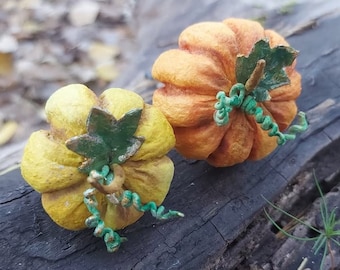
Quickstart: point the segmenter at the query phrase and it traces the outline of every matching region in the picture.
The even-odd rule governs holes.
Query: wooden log
[[[22,179],[18,170],[0,176],[0,245],[1,269],[179,269],[207,269],[223,267],[219,262],[232,250],[236,239],[245,232],[248,226],[259,214],[265,203],[261,195],[271,200],[281,193],[284,189],[305,166],[324,149],[340,144],[340,101],[338,77],[340,73],[340,52],[339,48],[340,38],[337,34],[335,26],[340,24],[339,12],[334,12],[332,16],[322,13],[313,28],[307,28],[297,34],[290,32],[289,43],[299,51],[298,68],[303,77],[303,91],[298,103],[300,109],[306,112],[310,123],[308,132],[280,148],[264,160],[257,162],[248,162],[228,168],[213,168],[203,161],[186,160],[173,151],[169,155],[174,161],[176,170],[171,189],[164,203],[167,208],[179,210],[186,214],[185,218],[163,222],[154,220],[148,213],[135,224],[121,231],[120,234],[128,237],[129,241],[123,244],[118,252],[111,254],[107,252],[103,240],[92,236],[92,229],[76,232],[64,230],[52,222],[42,208],[39,194],[32,190]],[[217,1],[204,12],[196,7],[197,12],[184,18],[172,12],[169,19],[164,19],[159,26],[163,30],[148,38],[136,55],[144,55],[119,82],[124,85],[135,74],[148,73],[153,61],[164,47],[156,49],[161,34],[174,42],[180,29],[195,21],[210,19],[219,20],[223,9],[229,8],[221,1]],[[293,22],[296,15],[300,26],[307,22],[301,17],[309,10],[317,10],[319,3],[297,6],[296,12],[287,17],[282,16],[280,23]],[[275,19],[271,18],[268,23],[280,28]],[[188,11],[193,8],[192,4],[184,7]],[[150,97],[151,92],[139,91]],[[170,26],[175,26],[176,31],[170,31]],[[334,0],[329,3],[339,6]]]

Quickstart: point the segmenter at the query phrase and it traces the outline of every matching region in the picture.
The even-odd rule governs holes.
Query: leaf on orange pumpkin
[[[291,83],[284,69],[284,67],[291,65],[299,52],[290,47],[281,45],[271,49],[268,40],[259,40],[254,46],[252,50],[248,56],[238,56],[236,63],[236,74],[237,82],[241,83],[245,85],[253,72],[259,60],[263,59],[265,62],[264,72],[260,81],[252,92],[257,102],[265,101],[270,99],[269,91],[279,87]]]

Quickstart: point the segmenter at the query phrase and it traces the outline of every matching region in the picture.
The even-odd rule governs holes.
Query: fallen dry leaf
[[[4,35],[0,37],[0,75],[8,75],[12,73],[13,69],[13,57],[12,53],[17,50],[18,46],[17,42],[15,38],[9,35]]]
[[[98,15],[99,11],[100,8],[98,3],[93,1],[80,1],[82,2],[78,2],[72,6],[68,17],[72,25],[77,26],[83,26],[88,25],[94,23]]]
[[[110,82],[117,78],[118,74],[119,74],[116,66],[114,62],[112,61],[108,61],[110,62],[107,62],[97,66],[96,70],[97,78],[107,82]]]
[[[12,53],[4,53],[0,52],[0,77],[1,75],[5,76],[11,74],[13,70],[13,60]]]
[[[0,38],[0,52],[5,53],[11,53],[17,50],[18,49],[18,45],[17,41],[13,36],[9,35],[2,35]]]
[[[95,42],[90,45],[88,53],[91,60],[96,63],[103,63],[115,58],[119,55],[120,51],[118,47],[117,46],[113,46],[98,42]]]
[[[11,139],[15,134],[17,130],[18,126],[18,124],[14,121],[8,121],[6,122],[0,126],[0,146],[5,144],[11,140]]]
[[[70,77],[67,71],[63,66],[56,64],[41,64],[35,63],[28,61],[23,60],[17,62],[17,70],[19,75],[24,79],[31,79],[45,81],[51,81],[66,80]]]

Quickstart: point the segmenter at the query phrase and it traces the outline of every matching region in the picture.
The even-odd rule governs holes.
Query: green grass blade
[[[327,250],[327,245],[325,245],[324,248],[322,259],[320,265],[320,270],[323,270],[323,268],[327,254],[328,248]]]
[[[338,232],[334,230],[335,227],[337,222],[336,219],[335,213],[335,209],[333,209],[329,216],[329,219],[325,221],[324,225],[325,235],[328,237],[326,238],[330,238],[336,235],[337,235]]]
[[[340,220],[338,220],[334,223],[334,227],[338,225],[340,225]]]
[[[318,237],[309,238],[307,237],[298,237],[291,234],[286,231],[274,221],[266,210],[264,209],[265,214],[266,216],[273,225],[283,234],[288,237],[296,240],[305,241],[313,241],[317,240]]]
[[[323,222],[325,223],[329,218],[329,213],[326,201],[324,195],[322,191],[319,183],[316,176],[315,170],[313,170],[313,174],[316,185],[317,188],[321,198],[322,202],[320,205],[320,210],[322,217]]]
[[[315,243],[312,248],[314,250],[314,254],[317,254],[322,247],[324,247],[327,241],[327,237],[323,236],[325,235],[320,235],[318,238],[318,239]]]
[[[334,242],[337,246],[340,246],[340,242],[333,238],[329,239]]]
[[[322,234],[322,232],[309,224],[298,218],[294,216],[280,208],[275,205],[268,200],[262,195],[261,195],[264,200],[271,206],[275,209],[279,211],[289,217],[301,224],[318,233],[318,234]]]
[[[333,229],[336,223],[336,212],[335,214],[336,208],[334,208],[330,214],[329,217],[328,223]]]

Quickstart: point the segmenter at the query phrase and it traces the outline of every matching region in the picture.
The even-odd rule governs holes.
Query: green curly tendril
[[[153,217],[160,220],[164,220],[178,216],[180,217],[184,217],[184,214],[178,211],[170,210],[166,213],[164,213],[165,209],[165,207],[161,205],[162,206],[157,207],[156,203],[152,201],[149,202],[143,205],[141,202],[141,198],[140,197],[137,193],[129,191],[130,190],[125,190],[119,200],[122,206],[125,207],[130,207],[132,204],[138,211],[143,212],[150,211]]]
[[[236,83],[230,90],[230,97],[227,97],[223,91],[219,91],[216,97],[218,101],[215,105],[216,110],[214,114],[214,120],[218,126],[222,126],[226,125],[229,121],[229,114],[234,107],[241,108],[245,112],[250,115],[254,116],[257,123],[261,124],[261,129],[268,131],[269,136],[276,136],[278,137],[277,141],[278,145],[282,145],[286,143],[287,140],[291,140],[295,139],[297,134],[302,132],[306,130],[308,126],[307,120],[304,112],[298,112],[298,124],[291,126],[285,134],[279,131],[278,125],[274,122],[270,116],[263,114],[263,109],[257,106],[257,102],[254,96],[250,92],[247,96],[246,88],[244,84],[240,83]]]
[[[102,220],[95,195],[97,188],[89,188],[84,193],[84,202],[87,208],[92,215],[86,219],[85,223],[88,228],[95,228],[93,235],[97,237],[103,237],[107,248],[107,252],[114,252],[119,249],[122,242],[127,241],[126,237],[120,237],[118,233],[111,228],[105,226],[105,222]],[[125,190],[117,199],[115,194],[106,194],[111,203],[118,204],[126,208],[133,206],[139,211],[142,212],[150,211],[153,217],[160,220],[164,220],[176,217],[184,217],[184,214],[178,211],[169,210],[167,213],[163,213],[165,209],[163,205],[158,207],[155,202],[151,201],[143,205],[140,197],[137,193],[127,190]],[[111,171],[109,166],[105,165],[101,171],[93,171],[89,174],[94,174],[99,175],[98,182],[102,185],[108,185],[114,181],[114,172]]]
[[[122,237],[112,229],[108,227],[105,227],[105,223],[101,218],[100,213],[98,209],[98,203],[95,196],[96,188],[90,188],[84,192],[84,202],[92,216],[88,217],[85,221],[85,225],[89,228],[95,228],[93,235],[97,237],[104,237],[104,239],[108,252],[114,252],[119,249],[122,242],[127,241],[128,238]]]

